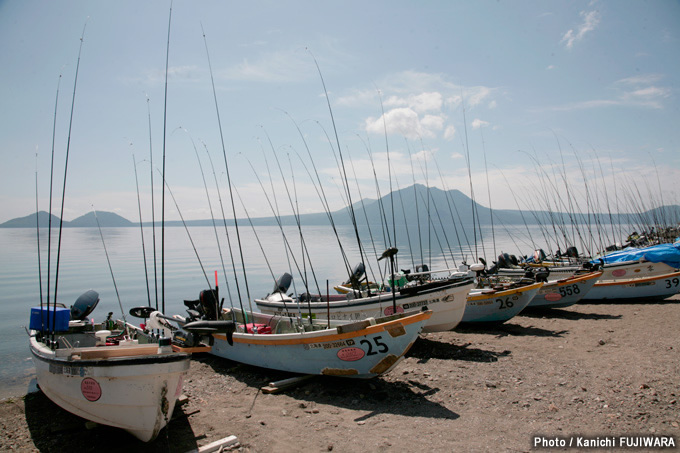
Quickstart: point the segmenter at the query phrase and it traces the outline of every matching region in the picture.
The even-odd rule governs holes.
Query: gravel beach
[[[680,439],[680,335],[680,294],[667,300],[655,303],[618,303],[580,304],[567,308],[522,313],[504,324],[491,326],[460,326],[454,331],[421,336],[402,362],[390,373],[372,381],[316,377],[283,392],[267,395],[260,390],[270,382],[288,378],[290,374],[247,366],[203,354],[194,355],[184,389],[187,400],[177,408],[170,424],[153,443],[144,445],[122,430],[96,425],[63,411],[39,392],[0,401],[0,451],[158,451],[187,452],[233,434],[239,439],[237,450],[259,452],[318,451],[356,452],[377,451],[530,451],[549,446],[583,447],[583,442],[617,442],[612,451],[622,450],[618,442],[636,442],[642,439],[669,439],[677,446]],[[634,445],[628,451],[644,449]]]

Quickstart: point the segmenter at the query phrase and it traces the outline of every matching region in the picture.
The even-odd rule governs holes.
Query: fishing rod
[[[40,240],[39,210],[38,199],[38,154],[36,151],[36,166],[35,175],[36,197],[36,229],[37,251],[39,278],[40,303],[41,317],[41,331],[44,330],[44,325],[42,325],[43,299],[42,269],[41,263]],[[37,152],[37,146],[36,149]]]
[[[111,264],[110,260],[106,246],[98,217],[94,205],[92,205],[93,213],[95,218],[102,243],[105,253],[108,265],[112,279],[117,298],[121,312],[124,324],[124,329],[127,336],[128,333],[128,326],[117,286]]]
[[[150,158],[151,198],[152,230],[153,246],[154,274],[155,302],[155,307],[157,311],[159,307],[158,302],[158,281],[156,244],[157,244],[156,238],[155,219],[155,210],[154,183],[153,176],[154,172],[153,159],[152,134],[151,119],[150,100],[147,94],[147,105],[149,133],[149,154]]]
[[[140,230],[142,246],[144,263],[145,276],[147,291],[148,301],[150,307],[151,305],[151,297],[150,292],[148,271],[146,255],[145,246],[142,215],[140,195],[138,179],[136,163],[135,157],[132,154],[135,177],[137,196],[138,206],[140,225]]]
[[[405,142],[409,157],[409,160],[412,174],[413,184],[413,192],[415,203],[416,217],[418,228],[419,247],[420,257],[420,262],[424,264],[421,227],[420,223],[419,206],[418,201],[417,188],[414,169],[413,164],[412,156],[409,143],[406,137],[404,137]]]
[[[322,73],[316,59],[309,49],[307,49],[314,61],[323,87],[332,124],[338,152],[342,166],[342,173],[344,177],[345,184],[348,186],[347,181],[347,175],[340,143],[336,125],[328,93]],[[352,221],[362,264],[364,263],[364,256],[361,242],[351,197],[351,193],[349,191],[349,187],[347,187],[349,204]],[[351,271],[349,273],[351,277]]]
[[[347,150],[349,159],[360,200],[366,223],[367,228],[375,257],[377,262],[378,255],[377,250],[370,223],[366,209],[363,196],[361,191],[359,182],[356,173],[354,166],[353,160],[349,154],[349,150]],[[380,277],[380,281],[384,281],[384,277],[380,266],[377,266]],[[375,280],[375,275],[370,264],[370,261],[368,261],[369,266],[369,270],[374,280]],[[368,146],[358,134],[357,135],[366,148]]]
[[[162,220],[161,243],[161,295],[162,311],[165,312],[165,252],[165,187],[167,186],[166,179],[166,152],[167,130],[167,103],[168,81],[169,56],[170,44],[170,38],[172,11],[172,0],[171,0],[169,14],[166,53],[165,77],[164,100],[163,129],[162,164]]]
[[[404,221],[409,248],[412,265],[414,272],[416,271],[416,266],[413,254],[413,249],[406,214],[406,210],[404,204],[403,198],[403,194],[400,188],[399,182],[395,171],[395,181],[399,195],[400,202]]]
[[[212,286],[209,279],[205,269],[201,260],[194,242],[187,225],[172,191],[167,181],[165,179],[164,184],[170,194],[181,220],[191,244],[202,271],[207,283],[210,290],[212,290]]]
[[[241,153],[240,154],[245,158],[254,174],[272,212],[281,232],[284,243],[289,251],[298,272],[308,293],[309,293],[309,287],[306,275],[307,274],[302,272],[298,263],[295,257],[295,255],[284,231],[280,215],[272,204],[263,184],[249,158]],[[320,289],[317,283],[317,288],[320,294]],[[293,212],[294,217],[296,217],[294,210]]]
[[[470,186],[471,200],[471,205],[473,229],[473,237],[475,245],[475,257],[478,257],[477,244],[476,226],[475,217],[475,207],[473,186],[471,172],[471,163],[467,130],[467,126],[466,119],[464,101],[463,95],[461,90],[461,102],[463,118],[464,122],[465,138],[466,160],[468,169],[468,174]]]
[[[217,100],[216,91],[210,57],[205,33],[201,23],[201,28],[203,36],[208,64],[211,78],[211,82],[216,113],[219,129],[223,155],[225,165],[233,216],[243,274],[247,300],[248,300],[249,309],[252,315],[252,309],[251,300],[248,283],[243,252],[235,206],[227,156],[222,125],[219,110],[219,106]],[[246,325],[248,322],[248,317],[243,306],[239,283],[236,277],[235,265],[232,257],[232,262],[234,265],[235,280],[240,304],[245,317]],[[231,254],[231,246],[230,251]]]
[[[309,282],[307,277],[306,268],[306,259],[310,262],[311,267],[311,257],[309,255],[309,251],[306,245],[306,242],[302,233],[301,220],[299,216],[300,215],[296,215],[296,211],[287,181],[287,179],[281,165],[278,155],[270,138],[265,129],[264,131],[265,135],[270,145],[271,151],[274,156],[280,176],[284,185],[290,206],[297,226],[301,244],[302,254],[304,273],[300,272],[297,262],[294,257],[294,253],[291,247],[290,252],[293,256],[293,258],[303,281],[306,290],[309,294]],[[312,266],[311,268],[312,276],[318,292],[320,294],[321,292],[316,275]],[[301,135],[302,134],[294,119],[284,111],[294,124]],[[338,237],[338,240],[343,258],[347,261]],[[326,214],[330,217],[331,225],[334,227],[334,223],[330,214]],[[251,167],[259,181],[259,177],[255,171],[251,163]],[[282,225],[280,225],[281,231],[285,238]],[[274,213],[279,211],[274,211],[274,210],[270,202],[270,207]],[[263,187],[261,184],[263,192],[264,192],[266,196],[266,192]],[[303,141],[306,147],[307,146],[306,142],[303,137]],[[337,239],[337,232],[334,228],[335,233]],[[271,173],[270,175],[270,182],[271,180]],[[292,173],[292,166],[291,171]],[[311,153],[310,156],[311,159]],[[318,194],[318,188],[317,191]]]
[[[75,74],[72,100],[66,151],[62,192],[60,219],[57,250],[57,258],[55,272],[54,305],[55,316],[52,317],[52,346],[54,347],[55,341],[56,319],[56,310],[58,287],[58,281],[60,265],[60,258],[63,224],[63,219],[65,200],[68,166],[73,118],[79,68],[82,49],[87,22],[86,21],[81,36],[78,57]],[[49,313],[49,304],[48,311]]]
[[[306,139],[295,119],[286,110],[281,110],[293,123],[304,145],[306,151],[315,173],[318,186],[314,183],[314,179],[312,179],[311,173],[307,170],[308,175],[316,190],[323,207],[326,213],[336,238],[348,276],[352,276],[351,266],[345,252],[339,237],[337,230],[323,186],[320,180],[319,174]],[[290,201],[290,195],[277,157],[277,164],[279,167],[286,189]],[[294,212],[296,210],[292,205],[292,200],[291,202],[291,206]],[[296,151],[300,160],[304,163],[299,155]],[[360,242],[358,247],[361,247]],[[321,129],[325,132],[325,129]]]
[[[443,246],[440,239],[436,229],[433,224],[431,230],[435,232],[435,237],[442,253],[442,257],[444,258],[446,268],[449,268],[448,261],[447,261]],[[428,209],[428,223],[432,224],[430,211]],[[431,197],[431,194],[428,190],[427,195],[429,197]],[[429,265],[432,270],[432,264],[431,259]],[[442,230],[444,233],[443,225],[442,223]],[[436,210],[436,204],[432,203],[435,207]],[[429,231],[427,236],[430,236]],[[438,210],[437,211],[437,215],[439,215]],[[428,246],[430,249],[431,251],[431,246]],[[440,218],[439,217],[441,223],[441,216]],[[422,194],[419,195],[422,197]]]
[[[211,217],[214,233],[222,267],[227,285],[227,292],[229,293],[227,274],[220,243],[216,223],[209,192],[202,164],[195,142],[192,136],[186,128],[179,127],[174,130],[182,129],[189,137],[192,144],[199,167],[201,174],[204,187]],[[219,186],[217,189],[219,194]]]
[[[464,226],[462,219],[456,205],[451,196],[450,190],[446,184],[439,164],[434,154],[432,157],[439,175],[445,194],[447,204],[458,243],[462,260],[465,255],[463,250],[462,243],[456,223],[456,219],[454,217],[454,209],[468,248],[471,249]],[[409,157],[410,155],[410,149],[409,151]]]
[[[397,247],[397,239],[395,222],[394,203],[394,195],[392,187],[392,170],[390,160],[390,155],[388,138],[385,113],[384,106],[380,90],[376,89],[378,95],[381,107],[385,140],[386,151],[388,168],[388,174],[390,193],[391,212],[394,241],[394,246]],[[395,254],[394,257],[395,263],[398,259],[398,255]]]
[[[487,191],[489,202],[489,209],[491,226],[492,234],[493,250],[494,250],[493,256],[497,257],[496,242],[494,224],[494,220],[492,204],[488,171],[487,158],[484,139],[482,130],[480,127],[480,135],[482,139],[482,144],[484,161],[486,177],[487,187]]]
[[[50,304],[50,284],[51,264],[52,214],[53,189],[54,167],[55,144],[57,112],[59,93],[62,74],[59,75],[56,93],[53,126],[51,156],[50,173],[49,210],[48,221],[48,236],[47,259],[47,289],[46,294],[47,314],[46,318],[47,326],[49,329],[50,319],[50,312],[49,308]],[[41,332],[45,330],[41,315]]]
[[[278,202],[276,195],[276,191],[274,187],[273,179],[271,171],[265,151],[262,143],[258,137],[258,142],[260,146],[269,178],[270,185],[273,197],[274,197],[274,205],[276,209],[276,215],[280,216],[280,212]],[[286,255],[287,264],[287,268],[291,274],[293,273],[288,250],[284,244],[284,251]],[[290,279],[293,286],[293,291],[296,298],[298,298],[298,293],[294,279]],[[301,319],[301,313],[300,308],[298,303],[298,315]],[[283,239],[285,239],[285,235],[282,230]],[[270,138],[269,140],[273,148],[273,145]],[[263,127],[261,126],[266,135],[267,134]],[[302,278],[306,278],[306,275]]]
[[[209,160],[215,184],[217,194],[222,216],[223,221],[225,229],[225,233],[227,238],[227,243],[232,261],[232,269],[233,267],[233,255],[231,255],[231,244],[226,221],[226,216],[224,210],[221,194],[218,181],[216,174],[215,168],[209,151],[206,144],[202,142],[203,145]],[[231,307],[234,308],[233,301],[228,279],[225,271],[225,282],[227,287],[227,291]],[[220,305],[220,312],[222,308]],[[235,269],[234,272],[235,275]]]

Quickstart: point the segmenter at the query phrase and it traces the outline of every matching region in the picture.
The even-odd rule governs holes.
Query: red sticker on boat
[[[556,293],[548,293],[544,296],[547,301],[556,302],[554,301],[559,301],[562,297],[560,294]]]
[[[100,398],[102,393],[101,388],[98,382],[91,378],[85,378],[81,383],[81,391],[83,395],[87,400],[92,402],[96,401]]]
[[[389,316],[395,313],[392,306],[388,306],[390,307],[386,307],[384,311],[385,316]],[[396,312],[399,313],[403,313],[404,311],[404,310],[401,306],[397,306]]]
[[[618,269],[620,270],[616,270],[612,271],[612,275],[615,277],[621,277],[625,275],[627,273],[625,269]]]
[[[347,361],[356,361],[362,359],[366,353],[362,349],[354,347],[347,347],[338,351],[337,355],[340,360]]]

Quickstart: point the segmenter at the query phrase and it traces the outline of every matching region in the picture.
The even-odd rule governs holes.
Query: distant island
[[[358,225],[380,225],[384,218],[399,225],[420,223],[427,226],[428,222],[435,224],[471,226],[475,224],[488,225],[539,225],[603,223],[613,223],[649,225],[671,223],[680,217],[680,205],[664,206],[633,214],[560,213],[543,211],[528,211],[501,209],[492,210],[477,203],[458,190],[445,191],[437,188],[416,184],[383,196],[380,200],[364,199],[352,204],[352,211]],[[70,221],[64,221],[63,227],[97,227],[97,218],[101,227],[128,227],[139,226],[139,222],[132,222],[113,212],[98,211],[96,219],[93,211]],[[36,228],[36,215],[40,228],[48,228],[49,215],[45,210],[22,217],[13,219],[0,224],[0,228]],[[251,222],[258,226],[277,226],[279,221],[284,225],[297,225],[294,215],[286,215],[277,220],[274,216],[236,220],[241,225],[247,225]],[[304,225],[329,225],[328,213],[300,214],[300,222]],[[335,225],[352,225],[350,207],[348,206],[331,213]],[[187,226],[213,226],[213,219],[185,221]],[[166,220],[165,227],[184,226],[180,220]],[[52,214],[52,227],[59,226],[59,218]],[[226,219],[226,224],[231,226],[235,223],[233,219]],[[214,219],[224,225],[225,219]],[[143,222],[144,227],[152,223]],[[392,205],[395,211],[392,217]],[[161,225],[157,219],[156,225]]]

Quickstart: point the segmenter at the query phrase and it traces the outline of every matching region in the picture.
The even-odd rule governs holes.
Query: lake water
[[[31,307],[40,305],[36,232],[31,229],[0,229],[0,399],[25,394],[30,388],[34,373],[26,332]],[[225,306],[231,305],[226,288],[228,283],[234,305],[238,300],[224,227],[217,230],[227,274],[226,282],[213,227],[190,227],[189,233],[182,227],[166,228],[165,243],[165,313],[170,314],[185,314],[184,299],[197,299],[200,291],[214,284],[214,272],[218,271],[221,296],[226,298]],[[63,231],[58,297],[58,301],[69,307],[78,296],[90,288],[99,292],[101,301],[90,317],[102,322],[110,311],[119,319],[121,312],[99,231],[95,228],[70,228]],[[256,228],[256,234],[248,226],[239,228],[251,298],[265,296],[274,287],[274,278],[293,268],[297,292],[305,291],[294,265],[289,266],[280,228],[270,226]],[[139,228],[102,228],[104,238],[125,315],[131,307],[148,305],[142,242]],[[426,232],[422,232],[422,261],[417,227],[403,228],[398,229],[399,267],[413,269],[413,264],[427,263],[431,269],[444,269],[461,263],[463,254],[472,262],[476,251],[461,251],[453,229],[444,237],[440,230],[428,240]],[[303,227],[303,234],[319,287],[323,293],[328,279],[331,286],[348,279],[336,236],[328,225]],[[494,249],[490,227],[483,227],[485,254],[478,239],[478,253],[490,262],[500,251],[530,253],[534,250],[524,227],[496,233],[496,253]],[[359,262],[360,257],[353,227],[338,227],[338,235],[351,266]],[[301,259],[299,233],[296,227],[284,227],[284,231],[301,269],[305,268],[311,277],[310,262]],[[148,272],[151,280],[152,305],[155,305],[153,257],[151,229],[146,228],[145,235]],[[229,232],[238,272],[243,303],[248,303],[243,282],[235,229],[230,227]],[[47,233],[42,230],[40,239],[43,281],[43,294],[46,294],[47,250]],[[381,226],[373,226],[372,230],[378,255],[385,249]],[[372,257],[370,267],[377,276],[378,270],[367,229],[362,231],[361,236]],[[472,231],[457,233],[463,243],[474,243]],[[53,231],[52,276],[56,259],[57,232]],[[160,248],[157,252],[159,287],[161,274]],[[541,236],[537,227],[531,227],[532,236],[536,239]],[[156,240],[159,248],[162,236],[157,229]],[[411,247],[415,251],[413,261],[409,251]],[[312,285],[311,292],[317,292],[316,285]]]

